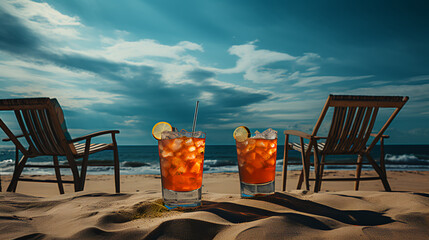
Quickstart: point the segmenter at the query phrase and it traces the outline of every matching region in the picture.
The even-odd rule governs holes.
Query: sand
[[[56,184],[20,182],[16,193],[0,192],[0,239],[192,239],[380,239],[429,239],[429,172],[388,172],[388,176],[393,192],[384,192],[380,181],[361,182],[361,191],[353,191],[353,182],[324,182],[320,193],[310,191],[294,190],[299,172],[290,172],[286,192],[280,192],[280,173],[276,179],[277,183],[275,195],[251,199],[241,199],[239,193],[239,182],[237,173],[227,173],[205,174],[203,182],[203,203],[202,207],[180,211],[167,211],[159,203],[161,197],[159,176],[151,175],[137,175],[121,176],[121,194],[114,194],[113,176],[88,176],[84,192],[73,193],[71,185],[65,184],[66,194],[60,196]],[[348,177],[354,171],[327,171],[331,175]],[[3,191],[7,186],[10,176],[2,176]],[[32,176],[38,178],[53,178],[53,176]],[[363,175],[373,175],[369,171]]]

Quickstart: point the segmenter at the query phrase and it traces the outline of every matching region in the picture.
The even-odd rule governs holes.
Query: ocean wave
[[[131,161],[126,161],[122,162],[121,166],[126,167],[137,167],[150,166],[150,164],[148,163],[143,162]]]
[[[210,167],[215,167],[232,166],[236,166],[237,164],[237,162],[235,161],[229,161],[213,159],[208,159],[204,160],[204,165]]]
[[[423,159],[419,158],[413,154],[404,154],[398,155],[386,154],[385,157],[385,159],[387,163],[396,164],[403,164],[420,165],[424,165],[428,164],[429,166],[429,160],[427,159]]]

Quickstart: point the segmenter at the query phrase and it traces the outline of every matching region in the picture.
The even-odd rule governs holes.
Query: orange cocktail
[[[269,182],[273,181],[275,176],[277,147],[277,139],[267,140],[269,139],[256,139],[250,138],[245,141],[236,143],[237,151],[237,156],[241,181],[245,183],[256,184],[260,184]]]
[[[158,141],[161,173],[162,177],[162,186],[166,189],[179,192],[184,192],[199,189],[202,185],[202,179],[205,144],[205,138],[200,138],[181,136],[182,137],[171,139],[163,139]]]
[[[237,157],[239,170],[241,195],[244,197],[250,197],[258,195],[264,195],[273,193],[275,190],[275,178],[277,149],[277,132],[270,128],[264,131],[263,133],[255,132],[255,136],[252,137],[248,128],[244,126],[240,126],[235,130],[233,135],[236,140]]]

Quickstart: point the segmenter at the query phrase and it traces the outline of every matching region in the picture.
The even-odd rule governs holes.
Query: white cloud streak
[[[79,32],[75,27],[83,26],[80,22],[78,17],[73,17],[63,14],[56,10],[46,3],[42,3],[25,0],[4,0],[0,2],[0,6],[12,15],[17,17],[26,25],[31,29],[49,39],[62,40],[65,38],[79,38]]]

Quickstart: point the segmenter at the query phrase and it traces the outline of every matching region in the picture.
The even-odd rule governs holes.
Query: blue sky
[[[71,135],[75,137],[91,132],[116,128],[122,132],[118,137],[119,144],[157,144],[151,135],[152,126],[159,121],[166,121],[180,129],[191,129],[195,101],[200,100],[197,129],[207,132],[207,144],[234,144],[232,133],[236,126],[245,125],[252,130],[263,130],[270,127],[282,133],[286,128],[310,132],[316,121],[328,94],[390,95],[407,95],[410,100],[386,132],[393,137],[386,143],[397,144],[429,144],[429,27],[429,4],[424,1],[359,1],[352,3],[348,1],[197,1],[133,0],[120,2],[111,0],[95,1],[80,0],[72,1],[54,1],[2,0],[0,4],[0,98],[37,97],[57,97],[63,108]],[[12,126],[13,116],[2,113],[2,118]],[[285,138],[279,133],[279,141]]]

